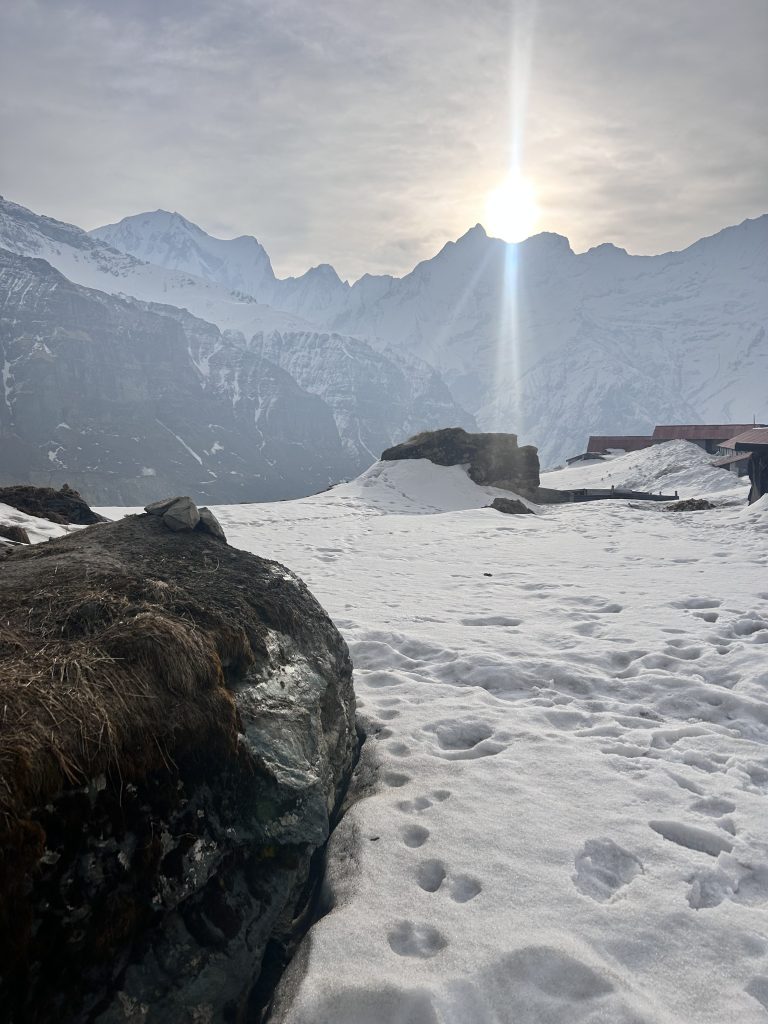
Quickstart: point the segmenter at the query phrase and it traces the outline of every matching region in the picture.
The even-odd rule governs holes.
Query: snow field
[[[281,561],[300,574],[333,617],[351,648],[360,713],[369,737],[363,760],[376,779],[341,822],[330,841],[324,915],[310,932],[282,983],[274,1020],[291,1024],[762,1024],[768,1011],[768,667],[768,505],[726,506],[707,513],[666,513],[617,501],[550,507],[537,516],[506,516],[482,507],[490,498],[457,470],[397,462],[374,467],[358,480],[302,501],[214,508],[232,544]]]
[[[73,524],[59,524],[24,513],[4,503],[0,503],[0,523],[24,528],[27,532],[31,542],[35,543],[59,537],[82,528]],[[0,537],[0,545],[14,546],[12,542]]]
[[[748,487],[745,479],[711,465],[714,457],[688,440],[674,440],[636,452],[609,457],[604,460],[579,463],[557,470],[541,473],[542,487],[563,488],[621,488],[674,494],[677,490],[681,499],[707,495],[719,502],[735,497],[745,500]]]

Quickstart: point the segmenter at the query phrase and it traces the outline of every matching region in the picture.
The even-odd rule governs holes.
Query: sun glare
[[[539,212],[534,188],[528,180],[522,177],[511,175],[489,194],[486,199],[485,218],[485,227],[490,234],[498,236],[509,242],[520,242],[535,232]]]

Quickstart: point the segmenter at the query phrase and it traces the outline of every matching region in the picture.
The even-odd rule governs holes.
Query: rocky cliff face
[[[475,420],[455,402],[448,388],[437,373],[422,360],[390,352],[385,355],[360,341],[332,333],[272,333],[268,335],[256,334],[248,348],[287,371],[305,389],[321,397],[332,411],[343,444],[358,474],[376,460],[381,450],[410,436],[414,431],[442,427],[448,422],[474,430]]]
[[[311,856],[324,842],[351,769],[356,747],[351,667],[345,642],[301,581],[281,565],[233,549],[209,533],[171,533],[160,516],[147,515],[89,528],[61,540],[10,553],[0,575],[0,601],[7,612],[0,627],[0,698],[5,709],[0,749],[0,992],[4,1020],[27,1024],[75,1022],[181,1024],[244,1019],[267,945],[286,942],[305,903]]]
[[[539,487],[539,463],[536,448],[531,446],[518,447],[516,436],[511,434],[483,433],[470,434],[459,427],[418,434],[408,441],[384,451],[381,456],[382,461],[393,461],[407,459],[427,459],[440,466],[466,465],[469,477],[477,484],[507,489],[528,498],[536,497]]]
[[[221,334],[217,328],[175,308],[137,303],[74,285],[44,261],[0,251],[0,437],[0,483],[72,484],[96,504],[139,504],[175,492],[189,492],[203,500],[236,501],[290,497],[318,490],[344,476],[351,467],[328,406],[300,387],[286,371]]]

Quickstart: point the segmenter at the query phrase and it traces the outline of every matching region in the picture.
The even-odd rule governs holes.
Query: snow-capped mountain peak
[[[275,278],[270,259],[266,251],[256,238],[245,235],[229,240],[215,238],[176,212],[158,210],[123,218],[120,222],[94,229],[90,234],[120,250],[152,264],[171,269],[185,271],[222,285],[232,291],[242,292],[267,302]]]

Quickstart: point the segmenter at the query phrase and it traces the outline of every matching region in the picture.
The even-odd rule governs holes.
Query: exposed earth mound
[[[274,950],[291,941],[295,918],[305,907],[311,855],[323,844],[350,773],[356,748],[350,658],[342,637],[300,579],[281,565],[229,547],[210,532],[173,532],[158,515],[143,515],[88,529],[46,544],[12,550],[0,575],[0,703],[4,707],[0,749],[0,988],[4,1019],[32,1024],[76,1022],[169,1024],[243,1019],[267,944]]]
[[[104,518],[93,511],[78,492],[64,484],[60,490],[48,487],[38,487],[30,485],[17,485],[0,488],[0,503],[6,504],[27,514],[46,519],[52,522],[82,525],[89,525],[106,522]]]
[[[535,497],[539,484],[539,462],[536,448],[532,446],[518,447],[516,434],[486,433],[471,434],[460,428],[448,428],[440,430],[422,433],[383,452],[381,458],[385,461],[425,458],[440,466],[466,465],[469,476],[477,484],[510,490],[529,498]]]
[[[533,510],[519,500],[496,497],[491,503],[489,507],[504,514],[533,514]]]
[[[716,506],[711,502],[706,499],[691,498],[669,504],[664,507],[664,511],[670,511],[674,512],[683,511],[696,511],[713,510]]]

